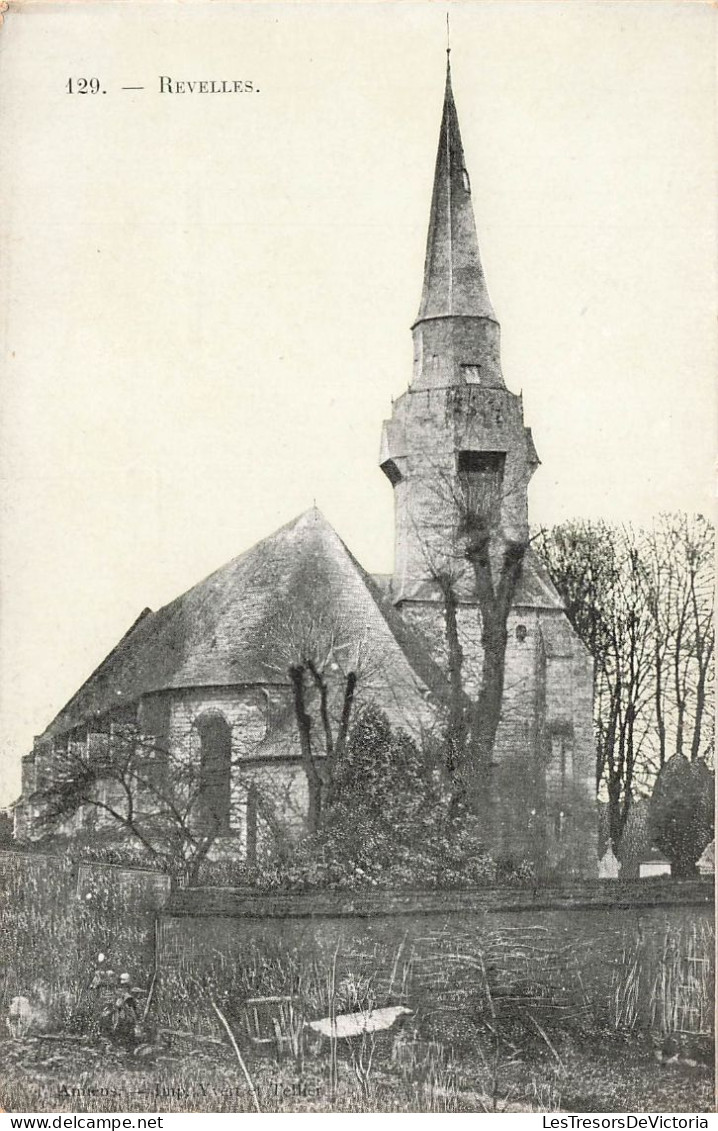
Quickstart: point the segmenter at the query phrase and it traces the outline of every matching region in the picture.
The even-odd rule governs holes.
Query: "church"
[[[528,485],[539,461],[520,397],[508,390],[502,373],[499,324],[491,303],[480,257],[471,193],[448,66],[430,212],[423,285],[413,333],[413,373],[382,429],[379,464],[395,499],[394,571],[390,577],[367,574],[316,507],[301,515],[157,611],[146,609],[41,735],[23,761],[22,796],[15,809],[15,838],[30,841],[42,835],[37,793],[52,782],[57,765],[100,763],[127,728],[142,738],[148,781],[186,767],[198,785],[200,800],[220,829],[212,852],[246,860],[271,851],[272,837],[299,838],[308,828],[313,792],[306,744],[323,736],[312,762],[333,756],[359,703],[373,703],[420,744],[439,732],[458,701],[479,704],[486,674],[486,608],[466,547],[466,530],[478,513],[489,515],[495,536],[482,574],[493,595],[501,595],[501,547],[523,546],[502,624],[500,714],[491,745],[491,853],[535,862],[538,872],[591,877],[596,874],[596,804],[591,659],[566,618],[561,599],[529,542]],[[66,834],[90,836],[108,825],[114,784],[107,783],[108,807],[83,807],[67,823]]]

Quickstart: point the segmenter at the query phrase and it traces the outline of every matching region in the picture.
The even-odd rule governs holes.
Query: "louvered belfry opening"
[[[500,515],[503,492],[504,473],[506,458],[506,452],[491,452],[468,450],[458,452],[458,474],[467,515],[474,517],[482,517],[494,524]]]

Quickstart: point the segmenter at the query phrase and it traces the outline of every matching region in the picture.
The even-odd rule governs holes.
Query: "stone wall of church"
[[[592,661],[561,610],[514,608],[509,617],[504,700],[496,744],[492,782],[493,824],[487,835],[499,855],[532,859],[541,870],[567,875],[596,875],[595,752],[592,729]],[[464,687],[472,699],[478,691],[483,656],[480,615],[476,605],[460,605],[457,618],[464,660]],[[429,640],[435,660],[444,667],[447,659],[444,613],[440,605],[429,601],[403,603],[402,615]]]
[[[231,754],[233,762],[254,752],[267,733],[272,706],[272,699],[268,691],[262,688],[223,687],[190,689],[179,693],[172,697],[169,725],[169,749],[173,755],[184,755],[198,760],[200,753],[200,738],[198,724],[207,717],[218,716],[227,723],[231,736]]]
[[[270,685],[179,689],[150,693],[137,705],[137,724],[148,761],[165,762],[190,768],[187,778],[196,790],[202,763],[202,724],[208,720],[223,719],[229,734],[230,783],[229,832],[218,840],[213,856],[243,857],[247,849],[247,818],[255,824],[257,853],[269,847],[272,838],[292,842],[305,831],[308,800],[306,776],[302,767],[290,688]],[[36,743],[35,751],[23,760],[23,801],[15,810],[16,837],[21,840],[38,835],[37,808],[26,800],[50,777],[57,754],[67,749],[80,760],[105,754],[111,741],[112,726],[107,720],[98,719],[55,740]],[[415,735],[433,719],[430,707],[400,673],[366,670],[357,689],[355,708],[370,700],[386,712],[392,724]],[[103,833],[111,835],[117,824],[106,811],[91,806],[83,808],[60,831],[67,835]],[[121,786],[104,781],[96,787],[103,800],[122,806]],[[151,805],[151,794],[143,800]]]
[[[562,612],[524,608],[512,610],[509,622],[504,708],[497,738],[493,783],[494,811],[490,837],[497,855],[544,860],[557,874],[595,875],[595,760],[591,719],[592,673],[590,661]],[[308,802],[306,776],[300,762],[292,702],[288,687],[229,687],[177,690],[148,697],[139,713],[140,725],[151,723],[164,732],[150,737],[174,759],[187,760],[199,770],[201,759],[200,723],[219,716],[226,722],[230,737],[230,817],[228,834],[218,840],[213,856],[244,857],[251,841],[260,857],[275,839],[292,842],[304,832]],[[415,735],[432,721],[431,707],[420,695],[382,673],[361,683],[357,702],[372,700],[387,713],[392,724]],[[480,615],[476,606],[461,605],[458,616],[466,689],[473,698],[479,687],[482,660]],[[442,609],[434,602],[405,602],[402,611],[406,620],[430,641],[436,663],[447,664]],[[24,762],[23,794],[27,798],[52,770],[54,744],[43,743]],[[57,741],[59,750],[66,744],[84,754],[96,748],[98,755],[110,737],[97,721],[92,732],[83,728]],[[27,804],[17,810],[17,835],[32,836],[32,810]],[[92,828],[108,831],[112,820],[100,810],[90,811]],[[90,829],[81,813],[65,830],[69,834]]]
[[[270,687],[232,687],[191,689],[175,693],[172,697],[169,722],[169,750],[172,757],[189,760],[198,768],[202,758],[200,726],[205,719],[219,717],[227,724],[231,738],[230,807],[230,834],[221,838],[214,856],[241,856],[246,852],[247,829],[247,806],[250,787],[255,784],[260,798],[258,824],[261,831],[260,844],[267,839],[271,823],[270,810],[277,827],[285,828],[290,839],[302,824],[306,807],[306,781],[303,771],[284,743],[272,743],[272,733],[278,719],[285,719],[288,703],[288,688]]]
[[[222,838],[215,851],[214,856],[243,856],[247,849],[247,823],[256,820],[258,853],[269,845],[271,839],[294,841],[305,831],[308,800],[306,776],[301,764],[298,737],[290,691],[281,687],[251,688],[232,687],[207,689],[201,688],[174,692],[170,701],[168,748],[172,757],[188,760],[197,767],[201,762],[200,724],[204,718],[220,716],[228,725],[231,733],[231,796],[230,835]],[[367,673],[359,682],[354,710],[370,700],[386,713],[392,726],[417,736],[422,726],[428,726],[433,718],[431,708],[416,693],[409,695],[406,688],[383,671]],[[248,800],[253,787],[254,800]],[[309,709],[316,715],[316,704]]]

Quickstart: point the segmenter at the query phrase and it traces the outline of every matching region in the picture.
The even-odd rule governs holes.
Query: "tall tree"
[[[608,799],[610,834],[617,848],[625,829],[636,787],[650,788],[660,768],[672,754],[687,752],[692,759],[710,756],[713,742],[712,721],[706,708],[713,680],[713,529],[706,519],[678,514],[663,516],[647,531],[599,522],[570,522],[540,534],[536,544],[563,599],[572,624],[592,654],[595,663],[594,718],[597,752],[597,787]]]
[[[714,527],[701,515],[669,514],[661,516],[645,536],[645,568],[648,591],[648,608],[653,621],[654,695],[657,742],[656,757],[658,770],[674,754],[685,755],[692,761],[711,755],[714,737],[711,704],[714,673]]]
[[[505,496],[503,475],[490,466],[460,471],[458,477],[435,470],[435,490],[441,497],[441,506],[454,516],[454,530],[439,544],[425,542],[424,557],[441,598],[450,693],[446,732],[444,768],[452,787],[452,811],[457,813],[465,804],[489,825],[492,809],[491,765],[504,701],[509,615],[522,573],[524,558],[529,545],[528,530],[525,536],[507,533],[502,524],[502,507]],[[481,643],[481,662],[477,681],[468,670],[459,617],[466,616],[476,619]]]

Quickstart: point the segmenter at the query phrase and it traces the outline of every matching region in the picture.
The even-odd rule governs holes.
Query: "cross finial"
[[[446,15],[447,41],[446,54],[447,52],[447,60],[449,60],[450,55],[451,51],[450,38],[450,17],[448,9]]]

